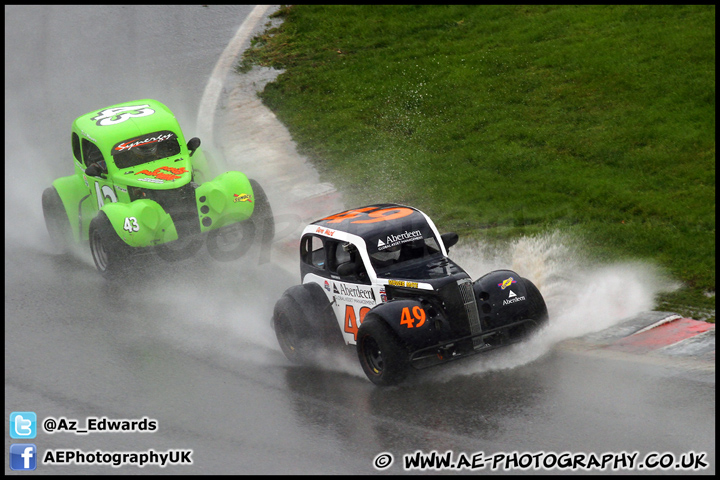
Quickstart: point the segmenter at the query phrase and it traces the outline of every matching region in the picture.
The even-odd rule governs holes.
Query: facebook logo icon
[[[35,470],[37,465],[37,447],[33,444],[12,444],[10,447],[10,466],[11,470]]]
[[[33,412],[12,412],[10,415],[10,434],[11,438],[20,439],[32,439],[36,437],[37,429],[36,431],[37,421],[36,414]]]

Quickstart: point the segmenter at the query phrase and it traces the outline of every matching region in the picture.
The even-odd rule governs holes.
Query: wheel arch
[[[318,330],[322,340],[327,345],[344,345],[343,337],[336,317],[331,307],[331,304],[321,286],[315,283],[310,282],[293,286],[287,289],[283,294],[281,298],[276,304],[276,309],[282,298],[290,298],[301,309],[307,309],[307,317],[310,323],[309,327],[314,330]]]
[[[387,324],[400,341],[412,349],[419,349],[427,346],[437,339],[437,333],[435,322],[438,317],[444,315],[444,312],[435,312],[436,317],[431,317],[428,306],[419,300],[413,299],[399,299],[383,303],[370,310],[366,316],[372,315]],[[402,323],[404,314],[406,323]],[[421,317],[424,319],[421,324]]]
[[[127,245],[134,247],[144,247],[156,245],[176,240],[178,236],[175,226],[171,217],[157,202],[147,199],[142,199],[127,203],[106,203],[101,210],[107,216],[109,221],[119,238],[123,240]]]
[[[547,308],[543,298],[536,286],[528,279],[511,270],[497,270],[488,273],[476,280],[473,284],[473,289],[482,323],[490,328],[499,327],[516,320],[525,319],[532,319],[542,324],[541,316],[547,319]]]

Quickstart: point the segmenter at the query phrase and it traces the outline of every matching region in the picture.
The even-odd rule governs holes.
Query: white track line
[[[221,55],[215,66],[204,91],[198,110],[196,125],[200,138],[209,146],[214,146],[214,140],[213,136],[215,111],[223,88],[224,81],[246,41],[271,5],[257,5],[247,17]]]
[[[640,334],[667,323],[683,318],[680,315],[674,314],[667,317],[652,324],[641,329],[631,335],[632,336]]]

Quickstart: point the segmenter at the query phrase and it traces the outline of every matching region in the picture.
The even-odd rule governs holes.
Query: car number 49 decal
[[[413,306],[411,310],[410,307],[404,307],[401,313],[401,318],[400,325],[407,325],[408,328],[421,327],[425,323],[426,315],[425,311],[421,307],[417,306]],[[419,323],[414,324],[415,320]]]
[[[371,309],[368,307],[362,307],[359,311],[359,323],[355,313],[355,308],[351,305],[346,305],[345,311],[344,332],[353,334],[356,341],[359,326],[363,321],[366,315]],[[426,318],[426,312],[419,306],[413,306],[412,308],[408,307],[404,307],[401,312],[400,325],[404,325],[408,328],[420,327],[424,325]]]
[[[124,223],[123,229],[129,232],[135,232],[139,231],[140,228],[138,223],[136,217],[126,217]]]

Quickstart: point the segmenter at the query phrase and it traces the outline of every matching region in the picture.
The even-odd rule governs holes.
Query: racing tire
[[[232,224],[210,232],[207,238],[207,250],[213,259],[224,262],[236,260],[245,255],[254,243],[258,243],[263,246],[270,246],[275,234],[275,227],[273,213],[266,195],[260,184],[251,178],[250,182],[253,193],[254,206],[253,213],[250,219],[240,223]]]
[[[272,324],[279,344],[286,357],[292,362],[298,364],[309,364],[322,363],[323,355],[345,345],[342,334],[332,309],[331,305],[321,287],[313,283],[299,285],[289,288],[275,305]]]
[[[545,301],[538,289],[529,279],[524,278],[523,280],[525,284],[527,296],[528,296],[529,310],[530,312],[529,317],[535,321],[538,327],[543,327],[548,323],[549,319],[547,308]]]
[[[283,296],[275,305],[273,316],[273,325],[278,342],[281,349],[286,358],[293,363],[300,365],[311,363],[315,344],[311,334],[310,323],[298,303],[288,296]]]
[[[197,222],[196,213],[185,213],[183,214],[178,214],[173,217],[179,237],[178,239],[169,242],[156,245],[154,249],[155,253],[162,259],[168,262],[173,262],[185,260],[194,256],[201,248],[204,242],[201,236],[186,232],[191,229],[186,226],[189,223]]]
[[[65,253],[70,248],[72,234],[71,230],[71,226],[61,199],[55,187],[49,187],[44,190],[42,196],[42,203],[43,213],[47,230],[54,249],[58,253]]]
[[[206,240],[207,250],[211,257],[218,261],[224,262],[236,260],[245,255],[252,245],[256,235],[256,230],[255,226],[252,222],[246,221],[225,226],[209,232]]]
[[[403,381],[410,371],[409,354],[407,349],[388,325],[383,320],[376,316],[368,313],[358,330],[356,348],[361,367],[370,381],[379,386],[390,386],[395,385]]]
[[[103,277],[109,280],[115,279],[122,276],[127,266],[130,254],[130,247],[118,236],[105,213],[101,211],[91,220],[89,228],[89,241],[91,253],[96,267]]]
[[[259,235],[258,241],[263,245],[268,245],[272,243],[275,235],[275,225],[273,213],[267,196],[264,190],[257,181],[250,179],[250,183],[253,191],[255,205],[252,218],[254,224],[256,228],[256,234]]]

